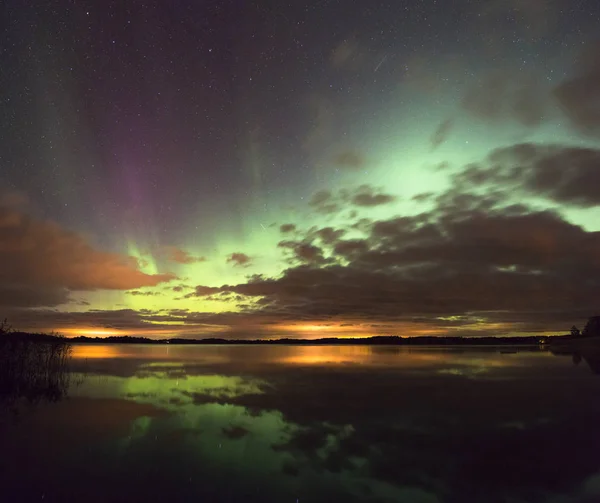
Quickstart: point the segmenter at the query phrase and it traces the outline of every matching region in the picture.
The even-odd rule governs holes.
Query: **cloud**
[[[282,224],[280,227],[280,232],[285,234],[286,233],[290,233],[295,231],[296,229],[296,225],[294,224]]]
[[[86,311],[61,311],[54,309],[40,309],[13,308],[4,311],[1,315],[7,317],[15,329],[36,331],[54,329],[59,329],[68,336],[79,335],[82,328],[116,330],[125,335],[138,335],[152,337],[217,337],[230,338],[237,335],[241,338],[253,338],[263,336],[273,336],[273,329],[264,324],[269,321],[279,322],[281,318],[263,316],[259,313],[250,315],[244,312],[225,312],[221,313],[201,312],[193,312],[186,309],[157,310],[145,309],[121,309],[103,310],[93,309]],[[207,293],[201,288],[197,288],[198,293]]]
[[[346,234],[346,230],[342,229],[335,229],[332,227],[327,227],[316,230],[313,235],[318,238],[325,244],[330,244],[334,243],[338,240],[345,234]]]
[[[130,309],[99,310],[95,309],[79,312],[60,311],[53,309],[11,309],[6,315],[16,329],[39,330],[46,330],[50,327],[70,328],[91,327],[113,329],[128,330],[148,328],[148,320],[157,314],[146,310],[137,311]]]
[[[221,289],[214,287],[200,286],[195,287],[193,292],[185,295],[185,298],[198,297],[208,296],[214,294],[221,293]]]
[[[360,152],[352,150],[347,150],[337,154],[334,158],[334,164],[340,167],[354,169],[359,169],[363,168],[366,164],[366,159]]]
[[[147,274],[139,270],[139,263],[135,258],[123,255],[97,250],[81,235],[63,228],[55,222],[35,219],[19,211],[5,207],[0,207],[0,284],[45,289],[94,290],[99,289],[126,290],[149,286],[155,286],[160,283],[170,281],[176,277],[171,274]]]
[[[309,202],[309,206],[319,213],[326,214],[331,214],[336,213],[349,206],[360,207],[375,207],[393,202],[397,199],[395,196],[382,192],[382,189],[365,184],[352,189],[342,189],[335,193],[328,190],[321,190],[313,194]]]
[[[416,317],[429,318],[446,315],[462,315],[471,319],[476,312],[503,312],[494,316],[494,323],[502,325],[496,330],[503,334],[509,329],[526,330],[528,325],[519,318],[524,313],[537,313],[528,319],[544,320],[544,313],[564,312],[563,325],[569,323],[569,317],[594,312],[600,299],[600,233],[587,232],[550,211],[535,211],[523,206],[502,206],[472,196],[471,204],[455,205],[443,204],[430,213],[373,222],[365,239],[339,240],[318,246],[308,239],[303,243],[291,242],[281,245],[295,251],[298,263],[275,278],[258,277],[245,283],[221,286],[218,290],[262,300],[261,314],[275,315],[284,313],[294,319],[387,321],[400,322]],[[464,324],[464,333],[480,333],[484,326],[475,321]],[[322,258],[332,256],[328,262]]]
[[[356,206],[369,207],[384,205],[395,201],[396,197],[392,195],[383,193],[368,185],[360,185],[350,197],[350,202]]]
[[[327,263],[328,261],[323,255],[323,250],[319,247],[309,242],[289,241],[282,241],[277,244],[279,248],[290,250],[292,252],[294,261],[298,261],[301,263],[318,265]]]
[[[3,311],[2,316],[6,316],[16,329],[23,330],[44,331],[58,329],[68,336],[79,335],[82,329],[103,329],[117,331],[124,335],[136,335],[152,337],[180,337],[201,338],[212,337],[250,339],[261,337],[281,337],[281,332],[277,327],[285,317],[284,313],[276,316],[264,314],[255,311],[225,312],[216,313],[210,312],[193,312],[186,309],[157,310],[143,309],[136,310],[130,309],[71,311],[60,311],[53,309],[42,309],[12,308]],[[205,287],[198,287],[198,297],[207,298],[210,294]],[[189,297],[196,296],[194,291]]]
[[[176,247],[171,246],[165,248],[165,251],[169,260],[176,263],[181,264],[190,264],[207,261],[205,257],[198,256],[198,257],[190,255],[187,251],[181,249]]]
[[[232,425],[228,427],[222,428],[222,434],[226,437],[231,440],[237,440],[242,438],[246,436],[250,432],[246,428],[236,425]]]
[[[178,285],[168,288],[171,290],[178,293],[183,292],[183,291],[188,289],[192,289],[193,288],[187,285],[181,284],[182,285]]]
[[[126,294],[134,296],[158,296],[162,295],[161,292],[145,291],[134,290],[132,291],[127,291]]]
[[[70,302],[68,289],[62,288],[42,288],[34,286],[8,285],[2,285],[0,288],[0,308],[24,308],[55,307]]]
[[[215,286],[199,285],[188,291],[180,284],[182,297],[232,302],[238,311],[222,313],[179,311],[122,310],[113,312],[59,313],[44,309],[26,315],[37,324],[47,326],[74,326],[89,323],[140,333],[152,333],[165,323],[164,334],[249,338],[282,336],[282,328],[316,324],[331,327],[353,324],[362,333],[480,335],[568,330],[571,325],[595,313],[600,300],[600,233],[586,231],[552,210],[541,211],[520,203],[510,203],[517,195],[542,195],[558,202],[584,206],[599,204],[593,188],[600,186],[597,179],[598,153],[593,149],[549,145],[521,144],[496,150],[480,163],[466,166],[462,172],[449,174],[453,185],[446,193],[428,196],[433,208],[416,215],[375,220],[364,218],[337,227],[333,225],[303,229],[284,224],[285,235],[277,246],[288,256],[288,266],[279,276],[254,275],[239,283]],[[366,185],[334,191],[319,191],[310,201],[318,209],[333,205],[337,210],[386,204],[395,200],[380,189]],[[25,319],[26,306],[52,307],[68,300],[68,282],[47,284],[38,299],[30,291],[39,283],[1,282],[0,303],[18,294],[7,290],[5,284],[22,287],[21,300],[12,304],[18,320]],[[0,229],[36,228],[37,223],[23,225],[24,217],[13,209],[0,212]],[[252,259],[240,252],[229,255],[228,264],[247,266]],[[0,254],[15,253],[7,248],[21,242],[14,238],[0,240]],[[30,252],[21,244],[15,247],[20,256]]]
[[[227,257],[227,263],[231,263],[235,266],[239,266],[246,267],[250,265],[252,258],[247,255],[243,253],[233,253]]]
[[[544,197],[559,203],[582,207],[590,207],[600,205],[600,166],[600,149],[554,145],[541,145],[530,143],[523,143],[495,150],[489,156],[486,162],[470,166],[461,173],[455,176],[455,181],[463,187],[474,185],[487,186]]]
[[[313,195],[309,201],[309,205],[319,213],[326,214],[336,213],[341,210],[339,203],[336,199],[332,192],[328,190],[322,190],[313,194]]]
[[[446,141],[454,127],[455,123],[454,119],[446,119],[439,124],[435,131],[432,135],[431,140],[432,148],[434,149],[438,147]]]
[[[554,94],[560,106],[572,123],[578,130],[590,135],[600,136],[600,41],[585,49],[579,57],[576,74],[556,87]]]

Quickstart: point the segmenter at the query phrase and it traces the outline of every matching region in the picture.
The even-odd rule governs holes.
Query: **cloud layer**
[[[100,289],[123,290],[154,286],[174,279],[173,274],[147,274],[141,271],[135,258],[124,255],[102,251],[95,248],[81,235],[65,229],[55,222],[37,219],[9,206],[0,206],[0,282],[3,286],[0,290],[0,296],[4,304],[31,307],[35,305],[48,306],[60,304],[67,299],[66,291],[87,291]]]
[[[337,238],[328,243],[315,239],[300,243],[282,242],[280,246],[292,250],[298,263],[276,278],[255,277],[244,283],[213,288],[198,287],[194,294],[200,296],[222,292],[262,299],[263,313],[293,319],[336,320],[378,320],[397,321],[455,316],[469,318],[475,313],[488,313],[487,318],[527,329],[526,324],[554,312],[571,312],[564,317],[580,315],[583,309],[594,310],[600,298],[600,236],[569,223],[551,211],[536,212],[517,207],[504,207],[483,211],[474,206],[466,211],[439,212],[372,222],[365,238],[348,240]]]
[[[582,207],[590,207],[600,205],[600,149],[557,145],[536,145],[529,142],[495,150],[489,156],[487,162],[476,165],[472,165],[455,177],[458,188],[465,189],[470,186],[486,186],[500,190],[518,191],[525,195],[531,195],[546,198],[556,203]]]

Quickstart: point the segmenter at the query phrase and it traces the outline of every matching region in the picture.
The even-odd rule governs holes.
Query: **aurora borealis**
[[[274,2],[8,1],[5,6],[0,53],[0,314],[21,330],[58,331],[67,335],[143,335],[151,337],[304,338],[385,335],[485,335],[562,333],[600,310],[600,8],[593,0],[365,1]]]

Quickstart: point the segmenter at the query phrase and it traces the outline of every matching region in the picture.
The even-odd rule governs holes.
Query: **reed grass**
[[[13,332],[4,321],[0,326],[0,402],[10,404],[23,399],[29,402],[36,402],[40,400],[57,401],[63,398],[67,394],[69,383],[69,363],[72,351],[72,346],[66,338],[57,335],[35,334]]]

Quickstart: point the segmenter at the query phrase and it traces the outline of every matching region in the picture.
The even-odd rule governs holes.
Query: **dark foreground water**
[[[0,429],[0,501],[77,502],[339,502],[543,502],[600,502],[600,378],[597,359],[554,355],[549,352],[499,349],[456,349],[375,347],[199,346],[135,346],[99,345],[74,347],[73,374],[67,397],[54,403],[23,405],[3,414]]]

